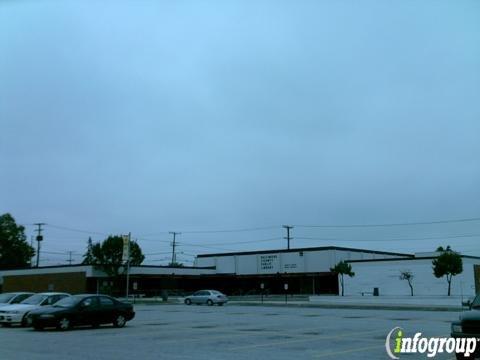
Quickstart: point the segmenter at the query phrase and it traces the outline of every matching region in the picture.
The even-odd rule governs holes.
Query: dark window
[[[15,297],[15,298],[12,302],[12,304],[16,304],[19,303],[24,300],[33,295],[31,294],[22,294]]]
[[[114,305],[114,301],[112,299],[105,297],[100,297],[99,299],[101,307],[102,306],[112,306]]]
[[[87,308],[88,307],[92,307],[96,305],[96,299],[91,297],[84,299],[81,303],[81,307]]]
[[[68,296],[69,295],[60,294],[58,295],[56,295],[51,298],[53,298],[52,300],[52,304],[54,304],[61,300],[62,299]]]
[[[51,296],[50,295],[47,299],[46,298],[42,304],[43,305],[53,305],[57,300],[57,296],[55,295]]]

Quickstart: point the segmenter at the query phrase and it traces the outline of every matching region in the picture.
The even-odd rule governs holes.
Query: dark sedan
[[[470,311],[463,312],[460,316],[459,320],[452,323],[451,330],[451,337],[456,338],[463,338],[467,337],[480,339],[480,294],[471,302],[469,301],[463,305],[469,305]],[[476,350],[474,354],[475,358],[480,358],[480,343],[477,339],[477,345]],[[463,355],[464,354],[457,353],[456,355],[457,359],[467,359],[468,357]],[[471,355],[469,358],[474,358]]]
[[[134,318],[135,313],[131,304],[121,302],[109,296],[103,295],[97,295],[85,294],[83,295],[75,295],[61,300],[52,306],[46,308],[35,310],[30,312],[27,318],[27,324],[32,326],[37,330],[41,330],[47,327],[55,327],[60,330],[67,330],[75,326],[84,326],[88,325],[96,327],[105,324],[112,324],[116,327],[121,327],[125,326],[126,322]]]

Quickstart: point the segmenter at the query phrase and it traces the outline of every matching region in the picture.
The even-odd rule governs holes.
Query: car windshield
[[[480,295],[478,295],[474,300],[471,307],[473,308],[480,309]]]
[[[37,294],[36,294],[22,301],[20,304],[37,305],[39,305],[44,300],[48,297],[47,295]]]
[[[5,293],[7,294],[0,294],[0,303],[8,303],[15,295],[16,294],[11,294]]]
[[[222,295],[222,293],[218,291],[213,290],[210,292],[214,295]]]
[[[75,296],[68,296],[55,303],[53,306],[56,307],[63,307],[68,308],[73,306],[83,299]]]

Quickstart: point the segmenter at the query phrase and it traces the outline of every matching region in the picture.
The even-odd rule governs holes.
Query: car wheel
[[[26,315],[22,318],[20,326],[22,327],[26,327],[28,326],[27,319],[27,315]]]
[[[67,317],[63,317],[58,321],[57,328],[59,330],[65,331],[70,329],[71,328],[71,324],[70,319],[67,318]]]
[[[209,306],[213,306],[213,301],[210,299],[207,300],[207,305]]]
[[[223,306],[225,304],[223,303],[218,303],[219,306]]]
[[[11,324],[9,323],[2,323],[2,326],[5,327],[11,327]]]
[[[34,325],[33,328],[38,331],[42,331],[43,329],[43,327],[39,325]]]
[[[90,325],[94,328],[99,328],[100,326],[101,325],[97,322],[95,322]]]
[[[126,319],[124,315],[120,314],[118,314],[115,318],[113,325],[118,328],[124,327],[126,323]]]
[[[187,305],[191,305],[192,303],[192,301],[191,300],[187,298],[188,299],[185,299],[184,303]]]

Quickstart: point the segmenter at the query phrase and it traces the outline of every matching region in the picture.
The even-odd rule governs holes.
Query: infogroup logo
[[[468,357],[475,352],[478,339],[474,337],[470,338],[422,337],[422,333],[418,332],[413,337],[405,337],[403,329],[399,327],[395,327],[387,335],[385,344],[386,352],[391,359],[399,359],[399,354],[410,353],[415,353],[426,354],[427,357],[432,358],[441,353],[456,353],[463,354],[464,357]]]

